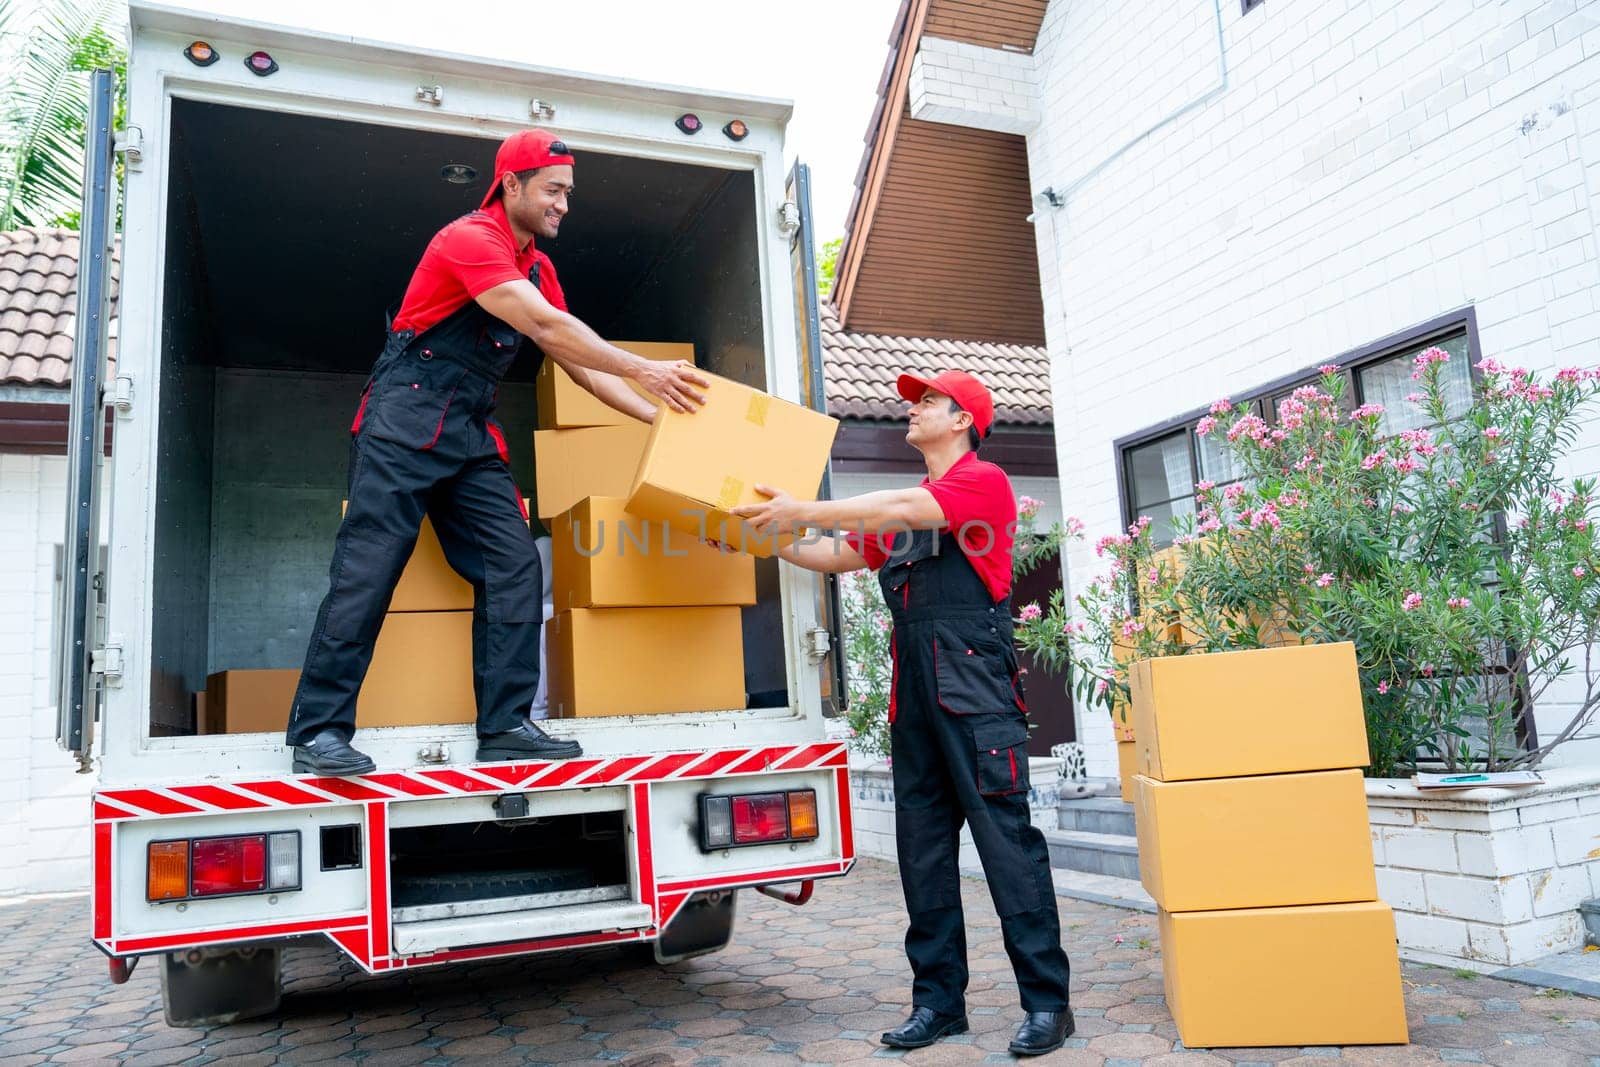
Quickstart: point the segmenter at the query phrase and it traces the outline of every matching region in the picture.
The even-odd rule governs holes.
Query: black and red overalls
[[[1069,963],[1060,943],[1059,920],[1046,841],[1029,819],[1028,728],[1008,596],[997,599],[950,530],[900,533],[879,570],[880,585],[893,621],[894,674],[890,718],[898,859],[910,924],[904,944],[914,975],[912,1004],[948,1015],[963,1015],[968,973],[958,862],[962,824],[970,827],[997,912],[1025,1012],[1059,1012],[1068,1008]],[[1009,536],[997,533],[988,543],[1004,540],[1004,567],[1010,571]]]
[[[348,508],[336,539],[328,591],[317,614],[287,731],[288,745],[303,744],[328,727],[337,727],[348,740],[354,733],[357,699],[390,598],[415,544],[424,514],[430,519],[449,564],[474,587],[473,666],[479,737],[517,729],[538,689],[538,633],[542,622],[541,567],[522,498],[507,466],[504,434],[493,416],[498,385],[522,346],[521,334],[468,297],[462,305],[425,329],[391,329],[363,394],[354,423],[348,475]],[[451,224],[496,232],[507,223],[499,203]],[[529,248],[520,263],[530,263],[527,276],[538,286],[549,261]],[[540,288],[559,299],[552,277]]]

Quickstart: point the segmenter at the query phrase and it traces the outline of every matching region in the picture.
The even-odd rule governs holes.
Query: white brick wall
[[[1554,769],[1546,772],[1547,784],[1529,792],[1482,789],[1450,797],[1424,796],[1380,782],[1368,783],[1368,799],[1380,898],[1395,909],[1399,943],[1408,956],[1430,962],[1454,962],[1485,969],[1517,965],[1583,943],[1583,928],[1576,906],[1600,893],[1600,773],[1583,769]]]
[[[1040,121],[1033,56],[925,36],[920,40],[908,83],[910,115],[917,119],[1009,133],[1027,133]]]
[[[55,579],[55,547],[62,538],[66,472],[64,458],[0,454],[0,588],[6,592],[0,598],[0,850],[13,859],[0,868],[0,896],[81,889],[88,885],[88,795],[93,779],[75,774],[76,765],[56,746],[51,653]]]
[[[1034,57],[1041,123],[1028,136],[1032,188],[1063,194],[1064,207],[1038,210],[1037,231],[1064,500],[1096,536],[1121,522],[1112,442],[1222,396],[1248,390],[1467,305],[1475,306],[1484,353],[1538,370],[1600,361],[1600,272],[1595,203],[1600,197],[1600,2],[1441,0],[1384,6],[1361,0],[1275,0],[1243,16],[1234,0],[1133,0],[1116,6],[1054,2],[1047,10]],[[1114,776],[1113,740],[1105,717],[1094,713],[1080,727],[1092,776]],[[1600,433],[1589,433],[1576,451],[1570,474],[1600,471]],[[1537,710],[1538,725],[1548,735],[1574,695],[1555,691]],[[1600,764],[1600,740],[1567,746],[1555,763]],[[1069,573],[1080,583],[1099,570],[1091,550],[1080,546],[1068,559]]]

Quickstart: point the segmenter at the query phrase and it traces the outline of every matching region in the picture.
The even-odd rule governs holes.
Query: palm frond
[[[119,6],[114,0],[49,0],[41,6],[36,0],[0,0],[0,34],[23,34],[23,39],[6,68],[0,99],[5,101],[3,153],[6,165],[0,175],[5,184],[0,194],[0,232],[21,225],[44,225],[71,211],[80,197],[85,117],[88,105],[88,81],[79,61],[83,43],[107,35],[120,40],[120,27],[111,21]]]

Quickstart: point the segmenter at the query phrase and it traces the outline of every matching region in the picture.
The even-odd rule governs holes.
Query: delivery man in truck
[[[656,409],[621,379],[630,378],[677,411],[691,411],[704,400],[694,387],[709,384],[686,362],[648,361],[608,344],[569,312],[550,260],[534,240],[556,238],[573,189],[574,158],[564,143],[547,131],[532,128],[509,136],[496,153],[494,180],[479,209],[446,225],[432,238],[415,270],[355,414],[348,476],[348,509],[334,543],[329,588],[316,617],[287,732],[295,771],[332,775],[363,774],[376,768],[372,760],[352,747],[358,694],[394,589],[427,514],[451,566],[474,586],[473,655],[479,761],[575,757],[582,752],[576,741],[554,739],[526,717],[538,686],[542,591],[541,563],[521,497],[508,469],[505,436],[493,416],[497,388],[526,337],[607,405],[649,423]]]
[[[968,975],[957,853],[963,822],[970,826],[1001,923],[1004,943],[1017,979],[1025,1019],[1009,1048],[1018,1055],[1039,1055],[1060,1048],[1075,1029],[1068,1001],[1069,962],[1060,944],[1058,913],[1045,838],[1029,821],[1027,725],[1009,605],[1017,508],[1010,482],[1001,469],[975,454],[993,424],[993,401],[985,385],[968,373],[951,369],[931,378],[900,375],[897,391],[912,404],[906,441],[922,453],[929,475],[918,487],[875,492],[838,500],[803,502],[770,487],[758,487],[769,501],[734,509],[764,536],[809,528],[834,532],[780,546],[781,558],[814,571],[840,572],[875,568],[893,623],[893,677],[889,709],[898,855],[909,924],[905,945],[913,973],[912,1011],[907,1023],[881,1036],[890,1047],[917,1048],[969,1029],[963,1001]]]

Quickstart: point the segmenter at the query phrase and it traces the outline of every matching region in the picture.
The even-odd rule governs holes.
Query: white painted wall
[[[1600,195],[1600,4],[1592,0],[1407,0],[1272,0],[1244,16],[1236,0],[1134,0],[1116,5],[1057,0],[1048,7],[1034,57],[1041,123],[1028,137],[1032,187],[1061,194],[1061,208],[1038,207],[1037,226],[1062,488],[1091,536],[1067,558],[1075,581],[1098,573],[1091,540],[1121,524],[1111,443],[1224,395],[1245,391],[1464,306],[1475,305],[1484,354],[1541,370],[1600,361],[1600,278],[1595,201]],[[1115,775],[1115,753],[1107,718],[1095,713],[1079,725],[1093,776]],[[1600,471],[1600,433],[1582,440],[1569,474]],[[1566,747],[1556,763],[1600,763],[1600,740]],[[1537,710],[1546,734],[1570,707],[1559,693]]]
[[[89,882],[89,795],[93,778],[75,773],[77,764],[56,746],[51,651],[56,592],[55,551],[63,536],[66,465],[64,457],[0,454],[0,852],[9,858],[0,868],[0,896],[84,889]]]

